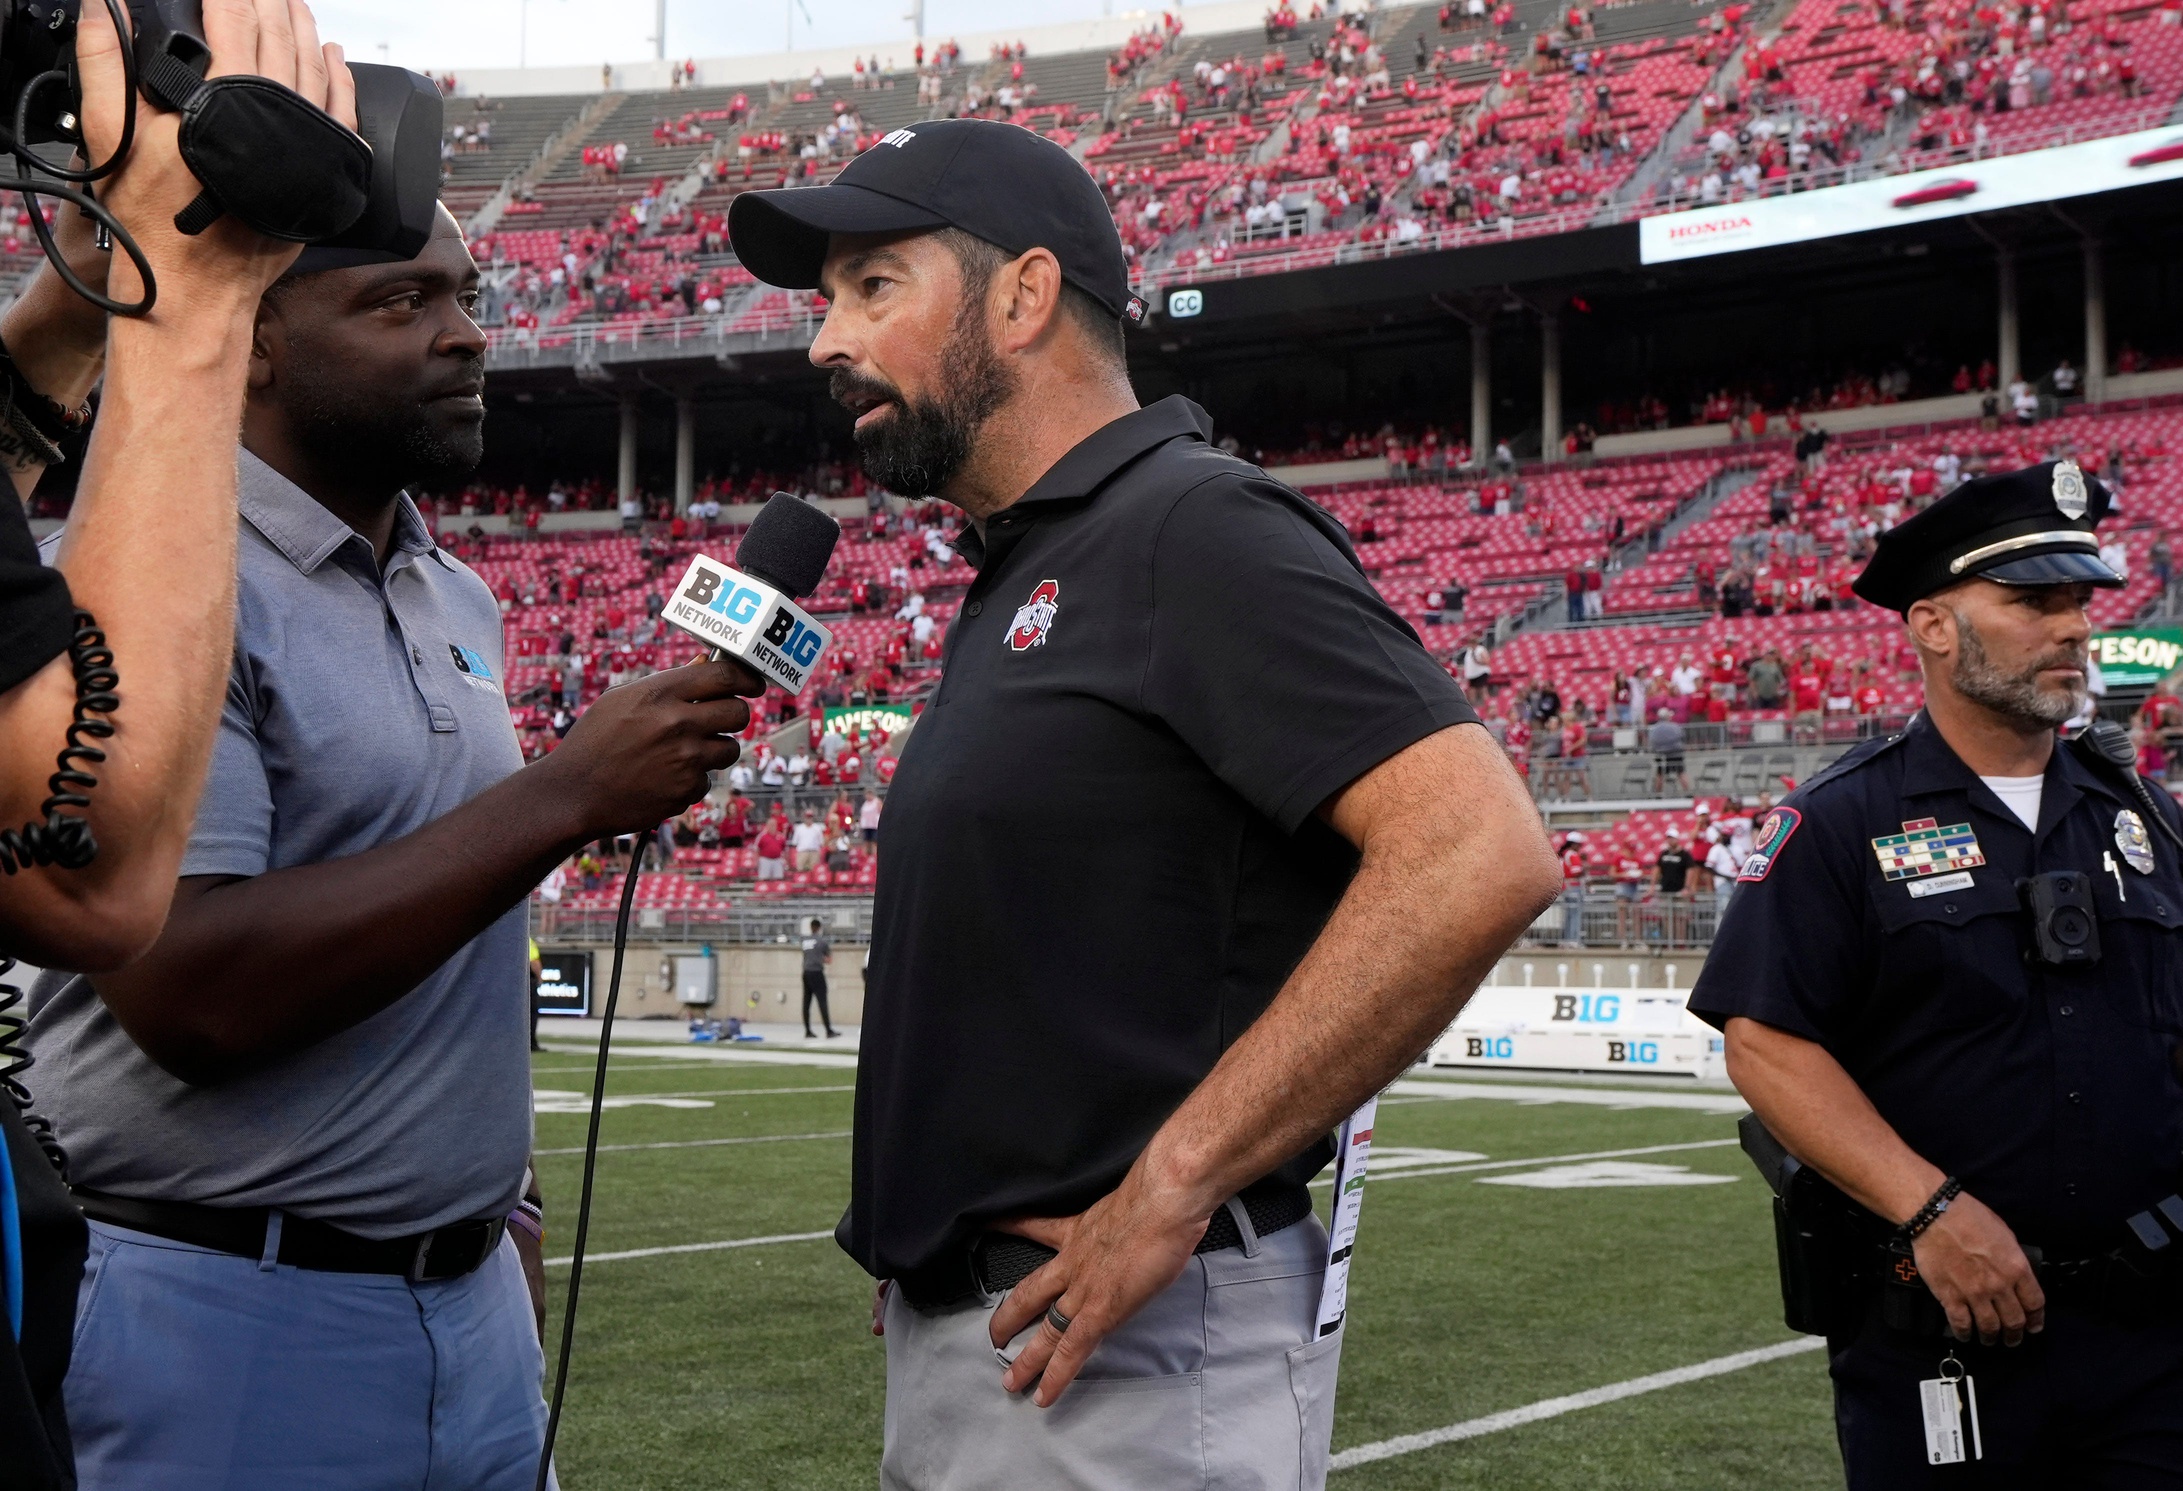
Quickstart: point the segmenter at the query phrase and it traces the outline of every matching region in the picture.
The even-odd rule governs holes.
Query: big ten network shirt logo
[[[450,642],[448,647],[455,668],[470,683],[498,694],[502,691],[490,665],[480,652],[466,645]]]

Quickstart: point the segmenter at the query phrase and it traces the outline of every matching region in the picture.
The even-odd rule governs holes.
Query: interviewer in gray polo
[[[586,840],[650,826],[685,808],[733,758],[757,681],[732,664],[694,664],[607,693],[548,758],[524,768],[507,712],[498,608],[484,583],[436,545],[403,488],[464,477],[482,455],[483,336],[470,318],[478,271],[446,212],[418,259],[325,268],[308,253],[260,310],[246,417],[236,657],[214,762],[166,931],[147,957],[121,973],[44,989],[32,1029],[44,1103],[67,1149],[94,1236],[67,1399],[84,1491],[403,1487],[529,1491],[542,1437],[541,1362],[529,1297],[502,1220],[517,1200],[531,1141],[524,897],[550,867]]]

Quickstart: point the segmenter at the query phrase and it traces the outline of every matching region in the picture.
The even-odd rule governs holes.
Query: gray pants
[[[1255,1258],[1239,1248],[1195,1256],[1179,1280],[1103,1342],[1056,1405],[1046,1410],[1004,1390],[987,1326],[997,1298],[924,1314],[890,1291],[885,1317],[888,1384],[881,1491],[1257,1491],[1322,1491],[1326,1478],[1342,1333],[1311,1340],[1326,1251],[1326,1233],[1313,1217],[1262,1240]],[[1028,1331],[1007,1349],[1010,1359],[1030,1337]]]

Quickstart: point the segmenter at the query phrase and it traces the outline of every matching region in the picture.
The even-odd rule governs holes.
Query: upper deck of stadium
[[[945,116],[1009,119],[1063,143],[1105,187],[1140,284],[1164,313],[1163,288],[1624,228],[1646,217],[1695,213],[1683,240],[1747,231],[1747,214],[1706,212],[1922,172],[1913,202],[1889,198],[1895,211],[1961,211],[1965,167],[2167,127],[2183,104],[2183,0],[2077,0],[2019,8],[1961,0],[1779,0],[1705,8],[1679,0],[1577,6],[1552,0],[1459,0],[1322,15],[1274,10],[1238,29],[1256,7],[1220,4],[1147,19],[1120,41],[1053,51],[986,39],[983,57],[940,38],[875,44],[865,57],[770,58],[787,76],[763,80],[731,59],[675,69],[676,89],[621,88],[611,68],[592,92],[493,93],[541,81],[519,73],[449,81],[446,199],[476,237],[500,360],[559,364],[668,354],[692,341],[734,349],[807,340],[822,303],[754,283],[728,251],[721,225],[737,192],[824,182],[886,131]],[[2156,175],[2174,165],[2155,147],[2129,162]]]

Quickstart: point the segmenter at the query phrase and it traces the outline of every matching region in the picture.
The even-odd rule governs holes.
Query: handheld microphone
[[[786,492],[774,492],[737,547],[735,568],[701,554],[695,557],[661,612],[661,620],[709,647],[713,658],[734,657],[792,696],[801,692],[831,641],[831,631],[798,606],[793,599],[815,592],[840,536],[840,524],[822,510]]]

